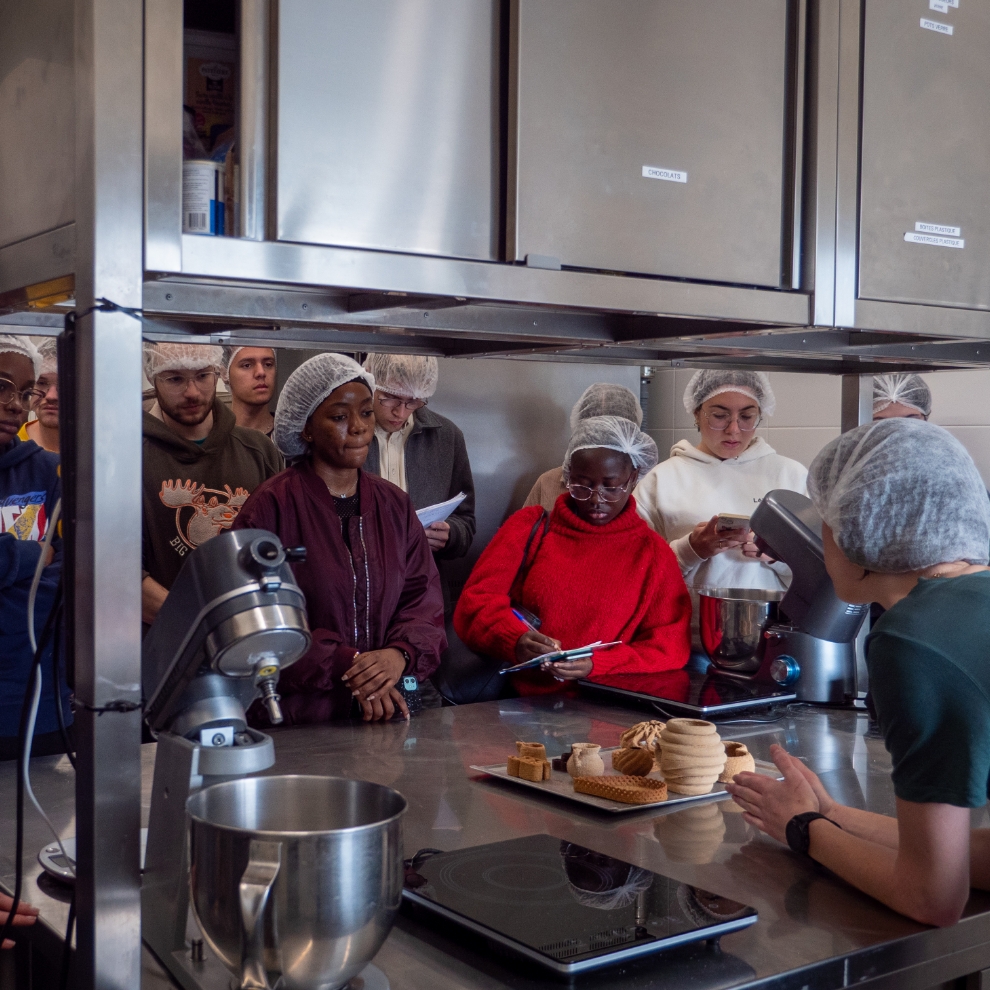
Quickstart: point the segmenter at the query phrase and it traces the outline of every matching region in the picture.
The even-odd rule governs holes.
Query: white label
[[[928,245],[962,249],[965,245],[965,241],[960,239],[913,232],[909,232],[904,234],[904,240],[908,242]]]
[[[949,13],[950,7],[946,0],[930,0],[929,5],[930,9],[942,13]]]
[[[959,0],[944,0],[947,7],[952,8],[959,8]]]
[[[921,27],[928,30],[950,36],[953,35],[954,29],[952,25],[946,24],[926,18],[922,18],[920,22]]]
[[[688,182],[688,176],[687,172],[657,167],[651,166],[642,166],[642,176],[649,178],[684,183]]]
[[[961,237],[961,228],[951,226],[922,222],[915,222],[915,231],[923,233],[942,235],[952,237]]]

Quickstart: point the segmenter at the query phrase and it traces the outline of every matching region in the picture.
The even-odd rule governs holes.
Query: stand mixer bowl
[[[767,627],[778,620],[778,604],[784,596],[784,592],[759,589],[732,589],[710,588],[699,591],[699,627],[703,647],[714,665],[721,669],[737,673],[754,673],[761,667],[763,634]]]
[[[193,912],[208,944],[244,987],[268,987],[276,983],[286,990],[336,990],[358,974],[378,951],[389,932],[400,903],[403,878],[401,820],[407,805],[402,795],[390,788],[364,781],[314,776],[272,776],[228,781],[203,789],[187,801],[190,836],[190,884]]]

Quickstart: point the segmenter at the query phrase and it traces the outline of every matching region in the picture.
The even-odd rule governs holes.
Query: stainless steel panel
[[[133,0],[77,0],[75,26],[76,56],[76,301],[83,316],[77,326],[75,429],[78,476],[74,545],[76,558],[74,631],[77,700],[89,708],[77,710],[75,725],[79,756],[76,786],[78,873],[76,892],[78,912],[77,986],[82,990],[137,988],[141,970],[139,840],[141,803],[141,711],[94,713],[113,700],[140,704],[141,392],[141,329],[138,321],[120,312],[91,312],[98,296],[128,307],[141,306],[143,228],[143,8]]]
[[[236,235],[262,241],[265,236],[268,169],[269,131],[269,82],[271,5],[269,0],[240,0],[238,11],[239,58],[238,115],[238,150],[239,164],[238,215],[236,219]]]
[[[0,4],[0,247],[69,224],[74,218],[74,143],[75,121],[73,53],[73,0],[33,0],[29,3],[4,0]]]
[[[515,150],[509,154],[516,198],[510,204],[510,254],[518,261],[529,255],[552,256],[565,265],[779,287],[782,266],[791,267],[784,206],[789,53],[787,0],[611,0],[518,0],[513,32],[516,49]],[[686,173],[687,182],[644,177],[647,167]]]
[[[280,0],[278,32],[277,165],[277,238],[285,240],[486,259],[495,258],[498,250],[499,2],[489,0]]]
[[[75,224],[70,224],[35,236],[0,249],[0,294],[73,274],[75,267]]]
[[[867,0],[863,44],[863,93],[861,213],[859,295],[871,299],[990,309],[990,88],[990,3],[965,1],[941,15],[920,5]],[[915,233],[917,223],[959,228],[964,249],[905,242],[905,233]],[[921,27],[922,19],[951,27],[951,36]]]

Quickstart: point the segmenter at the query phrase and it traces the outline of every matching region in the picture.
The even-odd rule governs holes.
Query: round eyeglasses
[[[587,486],[567,484],[566,487],[572,498],[581,502],[590,500],[596,491],[601,500],[607,502],[617,502],[627,490],[633,479],[629,478],[623,485],[610,487],[600,486],[593,488]]]
[[[725,431],[735,419],[741,432],[751,432],[757,428],[762,418],[759,411],[745,410],[735,415],[727,411],[711,410],[704,413],[709,428],[717,432]]]
[[[402,407],[410,412],[414,412],[428,405],[428,401],[424,399],[411,399],[390,394],[379,390],[377,394],[378,400],[383,407],[387,409],[392,410]]]
[[[28,408],[36,401],[44,397],[46,393],[32,386],[19,391],[13,381],[5,378],[0,378],[0,404],[9,405],[14,401],[16,397],[22,408]]]

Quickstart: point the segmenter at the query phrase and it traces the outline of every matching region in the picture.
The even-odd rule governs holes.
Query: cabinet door
[[[284,240],[485,259],[495,258],[498,248],[499,21],[497,0],[279,0],[277,95],[277,238]]]
[[[517,0],[515,23],[515,148],[510,157],[510,249],[520,261],[528,254],[555,256],[563,265],[778,287],[781,283],[784,213],[787,102],[789,87],[788,2],[776,0]]]
[[[944,14],[928,8],[930,4],[866,0],[863,47],[863,98],[859,295],[864,298],[990,309],[990,4],[987,0],[960,0]]]

